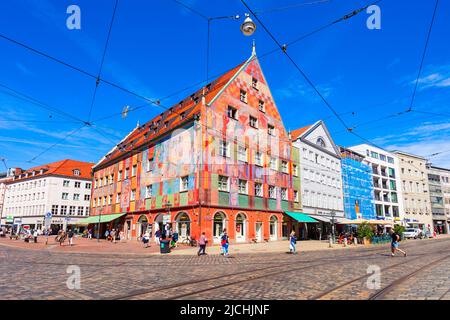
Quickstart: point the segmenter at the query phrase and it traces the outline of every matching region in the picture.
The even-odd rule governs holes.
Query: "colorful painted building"
[[[91,214],[112,227],[123,230],[127,238],[136,238],[146,231],[154,232],[168,223],[182,238],[190,237],[197,238],[204,231],[207,237],[217,243],[223,230],[227,229],[231,241],[242,242],[276,240],[282,237],[283,212],[300,206],[299,179],[292,181],[292,160],[299,155],[292,155],[290,141],[254,51],[250,58],[145,124],[137,127],[119,144],[93,167],[94,183]]]
[[[343,184],[344,208],[345,218],[350,219],[365,219],[367,220],[376,219],[376,216],[374,202],[374,191],[371,166],[364,162],[364,156],[351,150],[341,147],[342,180]]]

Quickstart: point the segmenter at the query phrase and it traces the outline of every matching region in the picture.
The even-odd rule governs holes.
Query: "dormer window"
[[[180,118],[183,119],[185,118],[185,112],[183,112],[180,114]]]
[[[74,175],[76,176],[80,176],[80,170],[78,169],[74,169],[73,172]]]
[[[259,111],[264,112],[265,112],[265,104],[263,100],[259,100],[259,107],[258,105]]]
[[[233,119],[237,120],[237,109],[230,106],[228,106],[228,117]]]

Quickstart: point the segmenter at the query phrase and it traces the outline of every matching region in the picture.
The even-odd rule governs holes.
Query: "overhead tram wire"
[[[115,18],[117,8],[119,0],[115,0],[115,3],[113,11],[106,40],[103,52],[99,69],[95,84],[95,87],[93,95],[91,102],[88,118],[87,122],[89,122],[91,119],[92,112],[97,92],[100,82],[100,78],[105,58],[109,42],[112,29]]]
[[[47,148],[45,149],[35,156],[28,161],[26,162],[32,162],[50,150],[56,146],[62,143],[79,131],[88,125],[84,124],[82,125],[84,126],[79,127],[74,130],[70,132],[61,139],[56,142]]]
[[[281,44],[264,24],[259,17],[255,15],[253,10],[248,6],[244,0],[240,1],[255,18],[263,28],[270,37],[277,45],[281,51],[282,51],[312,88],[325,104],[332,112],[335,116],[340,122],[350,133],[363,140],[375,146],[377,146],[353,131],[349,127],[343,119],[337,112],[320,92],[314,84],[305,73],[302,69],[293,59],[287,52],[287,46]],[[365,8],[361,8],[359,11],[355,11],[351,13],[348,17],[349,18],[361,12]],[[381,1],[381,0],[374,2],[377,3]]]
[[[71,64],[66,62],[40,50],[34,48],[28,45],[0,33],[0,38],[6,40],[24,48],[38,55],[40,55],[66,67],[92,78],[97,80],[97,76],[91,73]],[[189,89],[200,84],[204,83],[204,80],[176,92],[172,94],[168,95],[163,98],[159,100],[153,100],[148,98],[129,89],[123,87],[119,85],[107,80],[100,77],[100,81],[118,89],[129,94],[137,97],[148,102],[141,107],[152,104],[152,105],[159,106],[160,100],[164,100]],[[287,44],[291,45],[312,35],[336,23],[341,21],[346,20],[355,14],[348,14],[338,19],[311,32]],[[278,51],[278,47],[276,49],[269,51],[262,55],[257,58],[261,59],[269,55]],[[369,6],[363,7],[352,12],[358,12]],[[208,79],[214,78],[224,73],[221,73],[213,76]],[[383,0],[378,0],[377,3]],[[84,123],[88,123],[85,120]]]
[[[410,105],[408,111],[412,111],[413,106],[417,89],[422,69],[428,46],[429,41],[433,26],[437,9],[439,1],[440,0],[436,0],[432,17],[430,25],[428,31],[424,48],[422,55],[420,64],[418,72],[415,83]]]
[[[366,5],[366,6],[353,10],[352,13],[345,15],[313,30],[287,43],[286,46],[290,46],[295,44],[313,35],[338,23],[346,20],[352,17],[353,12],[359,12],[371,5]],[[229,70],[224,71],[211,76],[210,76],[205,80],[200,81],[169,94],[157,100],[156,99],[156,104],[161,102],[188,90],[207,83],[207,82],[220,76]],[[279,48],[275,48],[257,56],[257,60],[261,60],[266,57],[279,51]],[[97,119],[93,121],[94,123],[100,121],[106,120],[111,118],[115,116],[121,115],[121,111],[116,113]],[[150,102],[133,108],[128,111],[131,112],[136,111],[145,107],[151,104],[155,104],[155,100]],[[372,4],[380,3],[383,0],[379,0]],[[352,112],[350,111],[343,114],[342,115]]]

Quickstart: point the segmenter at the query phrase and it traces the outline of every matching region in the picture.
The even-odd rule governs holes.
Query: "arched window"
[[[225,214],[222,212],[218,212],[214,215],[213,222],[213,236],[217,238],[219,238],[225,228]]]
[[[175,220],[176,222],[176,226],[179,237],[183,239],[188,237],[189,235],[190,237],[190,222],[191,224],[190,218],[188,214],[184,212],[180,212],[177,216]]]
[[[326,146],[326,144],[323,138],[322,137],[318,137],[320,138],[317,138],[316,144],[320,146],[321,147],[325,148]]]

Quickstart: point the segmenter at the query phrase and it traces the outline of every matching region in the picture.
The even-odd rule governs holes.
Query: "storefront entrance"
[[[147,230],[148,226],[149,226],[147,217],[145,215],[141,215],[138,220],[137,225],[137,239],[139,239],[144,235]]]
[[[263,223],[261,222],[256,222],[255,229],[256,240],[259,242],[261,242],[263,239]]]
[[[220,243],[220,238],[222,234],[224,229],[226,229],[226,217],[224,213],[222,212],[218,212],[214,215],[213,222],[213,242],[216,243]]]
[[[277,240],[278,240],[278,219],[276,216],[272,216],[270,219],[269,232],[270,230],[270,240],[274,241]]]
[[[180,240],[184,240],[190,237],[190,228],[191,222],[189,217],[187,213],[181,212],[183,213],[179,213],[175,219],[176,223],[176,230],[179,236]]]
[[[236,217],[235,229],[236,233],[236,242],[245,242],[247,237],[247,221],[246,216],[242,213],[238,213]]]

